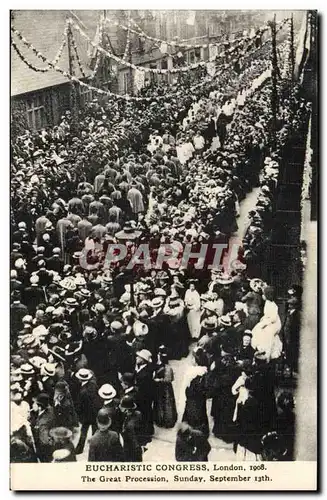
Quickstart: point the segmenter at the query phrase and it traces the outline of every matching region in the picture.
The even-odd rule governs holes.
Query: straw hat
[[[231,320],[230,316],[226,315],[219,317],[219,321],[220,325],[225,326],[231,326]]]
[[[105,384],[101,386],[98,392],[99,396],[103,399],[106,400],[110,400],[114,398],[115,397],[117,393],[113,386],[109,384]]]
[[[80,368],[76,374],[76,378],[77,378],[81,381],[87,381],[91,379],[93,375],[91,371],[91,370],[85,368]]]
[[[133,330],[135,337],[144,336],[148,334],[148,326],[140,321],[136,320],[133,326]]]
[[[152,356],[151,352],[146,349],[142,349],[142,350],[136,352],[136,356],[140,357],[142,359],[147,363],[151,363],[152,361]]]

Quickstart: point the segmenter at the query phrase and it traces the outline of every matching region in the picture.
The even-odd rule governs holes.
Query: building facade
[[[267,16],[265,11],[170,11],[166,10],[126,11],[121,10],[109,11],[80,10],[76,11],[64,10],[16,10],[11,12],[11,24],[39,51],[51,61],[55,60],[62,43],[67,18],[72,18],[92,40],[99,42],[102,46],[121,58],[125,55],[127,61],[139,66],[145,66],[155,69],[172,69],[176,64],[176,54],[182,52],[182,65],[189,65],[209,58],[208,48],[199,47],[191,48],[167,46],[167,51],[163,53],[161,44],[141,35],[142,31],[151,38],[171,41],[178,40],[191,45],[205,45],[216,42],[232,33],[236,36],[250,26],[261,26]],[[36,130],[58,124],[63,113],[71,107],[71,85],[65,76],[54,70],[44,71],[47,66],[13,34],[13,39],[21,54],[29,63],[42,71],[35,71],[26,65],[12,46],[11,62],[12,133],[16,134],[28,129]],[[57,65],[63,70],[97,86],[121,94],[136,92],[134,81],[135,72],[125,65],[119,65],[113,60],[96,52],[93,46],[77,31],[73,30],[74,45],[65,44]],[[77,106],[82,107],[93,98],[92,91],[82,86],[77,85]],[[167,80],[171,83],[174,75],[146,73],[145,82]],[[133,30],[141,34],[130,33],[130,44],[126,52],[127,32],[120,26],[127,26],[130,17],[133,21]],[[99,40],[99,24],[102,17],[107,18]],[[78,48],[78,58],[74,50],[74,46]],[[96,65],[97,71],[94,76],[93,71]]]

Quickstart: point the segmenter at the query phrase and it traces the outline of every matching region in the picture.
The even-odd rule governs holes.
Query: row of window
[[[26,115],[27,119],[28,127],[33,130],[38,130],[43,128],[47,126],[48,122],[46,112],[46,97],[44,93],[40,93],[28,98],[26,101]],[[81,105],[84,106],[88,102],[90,102],[93,98],[93,91],[85,87],[80,87],[80,97]]]

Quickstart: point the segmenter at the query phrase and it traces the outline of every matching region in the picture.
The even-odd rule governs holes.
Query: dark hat
[[[125,372],[121,377],[121,381],[130,385],[133,385],[135,381],[135,376],[134,374],[129,372]]]
[[[245,330],[243,334],[243,338],[245,336],[247,336],[251,338],[253,337],[251,330]]]
[[[100,409],[97,416],[97,420],[98,424],[109,427],[111,424],[111,420],[108,413],[106,409]]]
[[[72,436],[72,432],[70,429],[63,427],[57,427],[52,429],[51,429],[49,433],[51,437],[52,437],[55,439],[70,439]]]
[[[50,399],[49,395],[45,393],[41,393],[37,396],[36,400],[37,404],[45,408],[49,405]]]
[[[132,397],[127,395],[122,398],[119,408],[120,407],[121,410],[132,410],[136,408],[136,405]]]

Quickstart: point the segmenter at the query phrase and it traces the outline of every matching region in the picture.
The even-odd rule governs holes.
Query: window
[[[195,62],[199,62],[201,59],[201,50],[199,46],[197,49],[196,47],[194,51],[195,55]]]
[[[33,130],[38,130],[46,126],[46,119],[44,103],[44,96],[41,94],[32,97],[27,100],[26,105],[27,119],[29,128]]]
[[[129,87],[129,74],[126,72],[124,72],[123,75],[123,93],[126,94],[128,93]]]
[[[192,50],[188,53],[189,57],[189,64],[193,64],[195,61],[195,54],[194,50]]]
[[[167,58],[165,58],[161,60],[161,69],[165,69],[164,70],[168,69],[168,63]]]
[[[91,89],[89,89],[86,87],[81,86],[80,89],[80,95],[81,105],[84,106],[89,102],[91,102],[93,98],[93,93]]]

